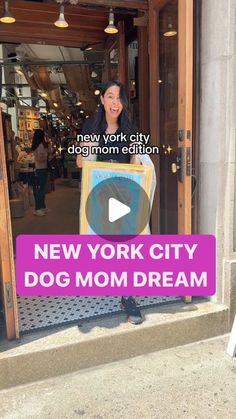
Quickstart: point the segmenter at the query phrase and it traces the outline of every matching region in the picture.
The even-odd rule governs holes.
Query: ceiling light
[[[89,118],[88,114],[87,116],[86,114],[86,119]]]
[[[92,71],[91,76],[93,78],[94,78],[98,77],[97,73],[94,71]]]
[[[118,30],[114,24],[114,15],[113,10],[114,9],[110,8],[109,17],[109,22],[108,26],[104,29],[104,33],[105,32],[109,34],[113,34],[118,33]]]
[[[82,110],[80,110],[80,113],[83,114],[85,112]]]
[[[57,109],[58,105],[56,102],[55,102],[53,103],[54,107],[56,107]]]
[[[92,48],[93,47],[89,46],[85,48],[85,52],[86,51],[92,50]]]
[[[76,106],[80,106],[82,103],[83,102],[79,101],[76,103]]]
[[[4,3],[4,8],[3,15],[0,19],[1,22],[4,23],[14,23],[16,20],[11,14],[9,11],[9,4],[8,0],[5,0]]]
[[[24,74],[21,69],[16,69],[16,73],[21,76],[25,75]]]
[[[100,93],[100,90],[96,89],[94,92],[94,93],[97,97]]]
[[[165,37],[169,37],[177,35],[177,31],[174,29],[171,19],[171,17],[168,18],[169,22],[167,27],[167,31],[163,34]]]
[[[64,12],[64,7],[62,4],[60,7],[60,11],[58,20],[55,22],[54,23],[55,26],[61,28],[65,28],[69,26],[65,19]]]
[[[42,98],[46,98],[47,97],[47,93],[45,92],[41,92],[40,95]]]

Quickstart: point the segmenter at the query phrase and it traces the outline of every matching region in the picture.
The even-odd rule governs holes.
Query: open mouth
[[[111,108],[110,107],[111,113],[116,114],[120,113],[119,112],[119,108]]]

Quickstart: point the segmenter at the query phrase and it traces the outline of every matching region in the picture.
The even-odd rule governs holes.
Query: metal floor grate
[[[120,306],[120,297],[18,297],[19,323],[21,332],[33,330],[56,325],[59,325],[85,319],[89,319],[105,315],[109,315],[111,313],[116,313],[121,311]],[[138,297],[137,302],[140,307],[146,307],[164,304],[170,302],[180,301],[182,299],[175,297]]]

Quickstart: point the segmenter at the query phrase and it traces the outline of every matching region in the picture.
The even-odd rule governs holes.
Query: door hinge
[[[183,149],[182,147],[178,147],[177,163],[178,167],[178,180],[179,182],[183,182],[184,180],[183,162]]]
[[[184,139],[185,131],[183,129],[179,129],[181,130],[178,130],[178,139],[179,141],[183,141]]]
[[[190,147],[186,147],[186,176],[191,176],[191,149]]]
[[[6,282],[8,283],[5,283],[5,292],[6,304],[6,308],[10,309],[11,308],[13,307],[12,294],[12,284],[10,282]]]
[[[184,129],[180,129],[179,131],[178,129],[178,139],[179,141],[183,141],[185,138],[185,131]],[[186,133],[186,138],[189,140],[191,140],[191,130],[187,130]]]
[[[191,131],[189,130],[187,130],[187,139],[190,140],[191,140]]]

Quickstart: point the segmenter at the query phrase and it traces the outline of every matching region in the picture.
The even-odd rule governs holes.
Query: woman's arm
[[[76,164],[78,168],[82,168],[83,164],[83,157],[81,155],[77,155],[76,158]]]
[[[81,155],[77,155],[76,160],[76,164],[78,168],[82,168],[83,166],[83,161],[96,161],[97,157],[98,156],[90,154],[91,147],[94,146],[98,146],[99,143],[97,142],[85,142],[83,146],[81,147],[83,151],[83,147],[84,149],[84,154],[87,154],[85,151],[85,148],[87,152],[88,151],[88,155],[89,156],[83,157],[81,153]]]

